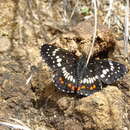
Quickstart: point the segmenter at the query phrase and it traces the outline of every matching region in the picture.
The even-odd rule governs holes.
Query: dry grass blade
[[[94,26],[95,24],[94,29],[93,38],[92,42],[92,46],[91,46],[89,54],[87,58],[86,67],[88,65],[91,55],[92,54],[95,41],[97,29],[97,6],[96,2],[98,2],[96,0],[92,0],[94,7],[94,15],[95,21],[93,22],[95,22]]]
[[[20,121],[16,119],[11,118],[12,120],[12,121],[8,122],[10,121],[0,121],[0,125],[3,126],[4,126],[15,129],[26,130],[32,130],[30,128],[25,125],[25,124]],[[14,121],[14,123],[12,122],[13,121]]]
[[[108,12],[103,23],[103,24],[107,23],[109,28],[110,28],[111,23],[109,22],[111,22],[110,19],[112,13],[113,1],[114,0],[109,0],[109,7]]]
[[[77,0],[76,3],[76,4],[73,10],[69,19],[70,22],[74,14],[75,10],[79,3],[79,0]]]
[[[129,0],[127,0],[127,4],[125,10],[125,29],[124,42],[124,49],[125,57],[128,57],[128,44],[129,30]]]

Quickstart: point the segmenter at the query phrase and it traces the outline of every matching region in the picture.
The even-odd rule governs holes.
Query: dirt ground
[[[40,55],[40,48],[43,43],[52,43],[63,48],[76,52],[77,55],[88,54],[88,48],[91,44],[91,40],[94,30],[94,25],[88,22],[88,17],[93,17],[94,9],[91,1],[87,0],[47,0],[49,1],[43,0],[1,0],[0,5],[0,130],[5,130],[16,129],[7,127],[7,125],[1,125],[1,122],[15,124],[19,124],[28,130],[54,130],[130,130],[130,71],[118,83],[108,86],[88,97],[80,97],[73,95],[60,92],[55,87],[52,82],[52,72],[42,59]],[[108,58],[115,60],[126,65],[129,70],[130,68],[130,46],[128,43],[128,58],[124,58],[124,33],[123,26],[125,13],[124,8],[126,4],[124,0],[116,1],[113,4],[112,16],[109,19],[112,25],[108,28],[109,23],[108,18],[103,25],[109,6],[109,1],[100,0],[98,4],[98,19],[100,19],[98,30],[98,38],[102,41],[100,46],[95,47],[93,55],[97,55],[100,51],[105,52],[103,51],[109,48]]]

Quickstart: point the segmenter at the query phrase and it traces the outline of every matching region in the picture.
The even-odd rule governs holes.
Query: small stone
[[[72,99],[64,97],[58,100],[58,104],[60,108],[60,109],[65,110],[70,106],[70,100]]]
[[[78,120],[74,119],[68,119],[64,121],[64,130],[83,130],[83,129],[80,122]]]
[[[4,52],[10,49],[11,45],[11,44],[10,40],[6,37],[0,37],[0,52]]]

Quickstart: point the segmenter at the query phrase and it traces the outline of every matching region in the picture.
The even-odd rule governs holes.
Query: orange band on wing
[[[62,77],[60,77],[59,80],[61,84],[64,84],[64,81]]]

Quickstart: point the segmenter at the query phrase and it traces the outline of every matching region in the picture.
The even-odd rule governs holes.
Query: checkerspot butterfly
[[[87,66],[86,65],[86,60],[87,60],[85,56],[79,57],[77,56],[73,53],[61,48],[59,48],[53,45],[44,44],[41,48],[41,55],[42,57],[48,65],[53,71],[53,79],[55,86],[59,89],[64,92],[71,93],[75,93],[79,95],[87,96],[101,89],[102,88],[102,84],[111,84],[115,82],[123,76],[127,71],[125,65],[119,63],[114,61],[103,59],[98,60],[94,59],[95,60],[90,60]]]

